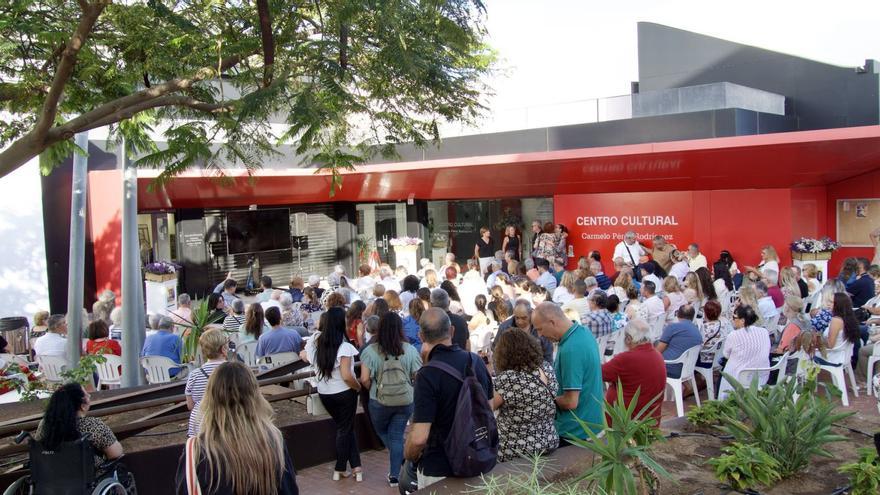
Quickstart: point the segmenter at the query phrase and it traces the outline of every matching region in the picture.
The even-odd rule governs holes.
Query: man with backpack
[[[426,364],[419,370],[414,387],[414,409],[411,428],[407,435],[404,450],[405,458],[417,464],[418,488],[422,489],[447,477],[473,477],[490,471],[496,463],[498,444],[498,431],[489,401],[493,394],[492,382],[485,364],[477,355],[468,352],[453,344],[449,317],[439,307],[426,310],[419,321],[423,360]]]

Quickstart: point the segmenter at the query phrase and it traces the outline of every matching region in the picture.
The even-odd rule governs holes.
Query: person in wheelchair
[[[19,443],[27,438],[29,442],[31,475],[16,482],[4,494],[91,494],[95,495],[136,493],[132,477],[118,461],[123,455],[123,448],[107,425],[101,419],[86,416],[90,403],[90,395],[77,383],[68,383],[56,390],[50,399],[45,413],[33,437],[25,431],[15,440]]]

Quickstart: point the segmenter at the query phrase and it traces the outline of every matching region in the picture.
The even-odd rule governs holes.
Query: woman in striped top
[[[768,368],[770,365],[769,361],[770,343],[769,335],[766,329],[755,325],[758,319],[756,312],[750,305],[739,305],[734,312],[733,321],[735,329],[724,342],[723,353],[728,360],[724,370],[728,374],[738,379],[744,386],[748,386],[754,377],[750,375],[740,376],[741,370],[749,368]],[[724,377],[719,388],[719,400],[724,400],[733,387]],[[763,385],[768,381],[768,372],[760,372],[758,378],[758,384]]]
[[[200,414],[200,404],[204,395],[210,376],[217,367],[226,361],[228,339],[224,333],[216,329],[209,329],[199,337],[199,344],[206,362],[200,367],[189,374],[185,390],[185,394],[187,406],[191,411],[188,426],[188,437],[197,436],[201,419]]]

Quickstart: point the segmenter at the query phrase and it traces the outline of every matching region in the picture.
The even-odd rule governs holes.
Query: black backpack
[[[452,428],[442,444],[454,477],[472,477],[487,473],[496,465],[499,442],[499,437],[495,417],[482,387],[473,370],[475,354],[469,353],[469,361],[464,376],[457,370],[448,364],[437,360],[431,360],[425,365],[442,370],[462,383],[458,396]]]

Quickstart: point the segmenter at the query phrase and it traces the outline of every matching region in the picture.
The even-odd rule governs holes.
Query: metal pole
[[[84,282],[85,232],[85,227],[87,192],[87,157],[75,152],[73,158],[71,201],[70,235],[67,313],[68,333],[66,350],[68,362],[75,366],[79,362],[81,355],[83,318],[82,319]],[[75,144],[84,151],[88,151],[88,132],[75,134]]]
[[[119,147],[118,156],[123,174],[122,254],[123,331],[122,336],[123,364],[122,387],[132,387],[142,384],[143,378],[139,362],[139,356],[143,345],[144,331],[143,303],[140,254],[137,226],[137,170],[127,155],[127,145],[123,137]]]

